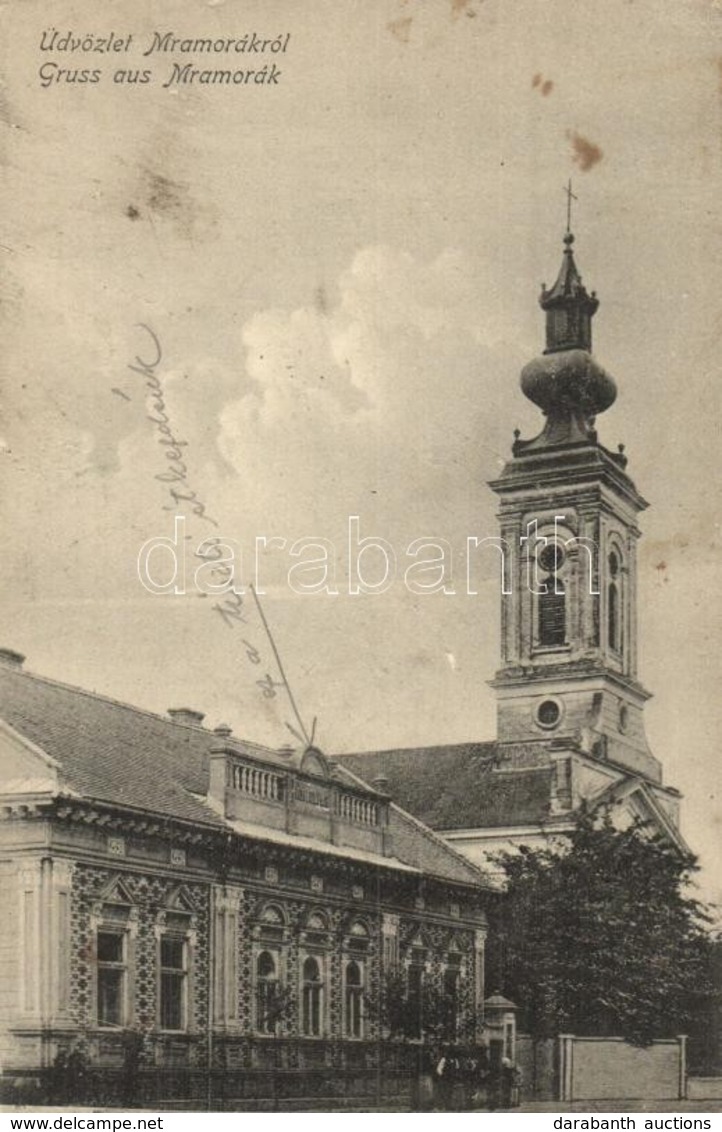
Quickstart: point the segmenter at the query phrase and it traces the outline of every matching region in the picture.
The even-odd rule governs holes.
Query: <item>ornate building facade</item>
[[[587,293],[574,260],[572,233],[566,232],[561,269],[552,288],[543,287],[540,302],[546,318],[546,344],[543,354],[523,368],[521,390],[544,413],[544,425],[537,437],[525,441],[516,433],[511,459],[491,487],[498,497],[503,573],[501,591],[501,664],[492,683],[497,701],[497,737],[495,741],[416,749],[368,752],[343,758],[343,763],[367,780],[382,775],[392,796],[480,864],[489,865],[497,851],[521,844],[531,844],[568,830],[580,805],[609,806],[615,821],[625,825],[638,817],[684,852],[686,848],[679,831],[679,793],[663,784],[661,766],[650,750],[644,727],[644,705],[648,697],[637,672],[637,569],[638,515],[648,506],[629,477],[623,446],[612,452],[599,441],[595,419],[615,402],[617,385],[592,356],[592,319],[599,305],[595,292]]]
[[[4,914],[0,926],[0,1051],[6,1096],[40,1099],[59,1080],[71,1081],[70,1100],[223,1105],[234,1108],[308,1104],[377,1103],[408,1090],[417,1065],[418,1039],[428,1033],[423,1011],[433,989],[448,1005],[451,1028],[468,1041],[482,1038],[487,882],[478,869],[374,786],[366,785],[315,749],[274,751],[236,739],[227,727],[205,728],[202,714],[181,708],[162,717],[27,673],[20,655],[0,651],[0,889]],[[391,972],[400,973],[407,1041],[393,1044],[385,1001]]]

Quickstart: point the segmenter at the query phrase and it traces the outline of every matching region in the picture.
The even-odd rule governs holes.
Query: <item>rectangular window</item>
[[[164,1030],[184,1030],[186,1026],[187,966],[187,941],[183,938],[167,934],[160,937],[160,969],[159,1012],[160,1028]]]
[[[99,1026],[120,1027],[124,1025],[127,969],[126,946],[126,932],[99,930],[97,934],[96,950],[97,954],[97,1018]]]

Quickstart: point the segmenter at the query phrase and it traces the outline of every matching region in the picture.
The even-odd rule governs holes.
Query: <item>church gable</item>
[[[649,838],[664,838],[686,856],[690,851],[676,824],[659,802],[652,787],[640,779],[630,777],[621,780],[589,800],[591,807],[598,809],[606,808],[614,825],[620,829],[627,829],[635,823],[639,825],[642,836]]]

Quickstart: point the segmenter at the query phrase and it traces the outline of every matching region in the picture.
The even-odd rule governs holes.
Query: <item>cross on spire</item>
[[[572,182],[570,177],[567,185],[563,190],[567,197],[567,223],[566,230],[569,234],[571,230],[571,214],[572,200],[578,201],[578,197],[572,192]]]

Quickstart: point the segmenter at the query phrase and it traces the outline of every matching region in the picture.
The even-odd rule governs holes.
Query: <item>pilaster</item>
[[[240,1026],[239,1005],[238,958],[238,945],[240,930],[241,907],[244,893],[240,887],[229,885],[214,885],[212,891],[213,968],[212,977],[213,1006],[212,1013],[214,1028],[222,1030],[237,1030]]]
[[[39,857],[22,861],[18,870],[18,896],[20,904],[19,991],[19,1024],[23,1026],[48,1028],[66,1026],[71,1023],[69,1010],[70,964],[70,911],[73,864],[67,860]]]

